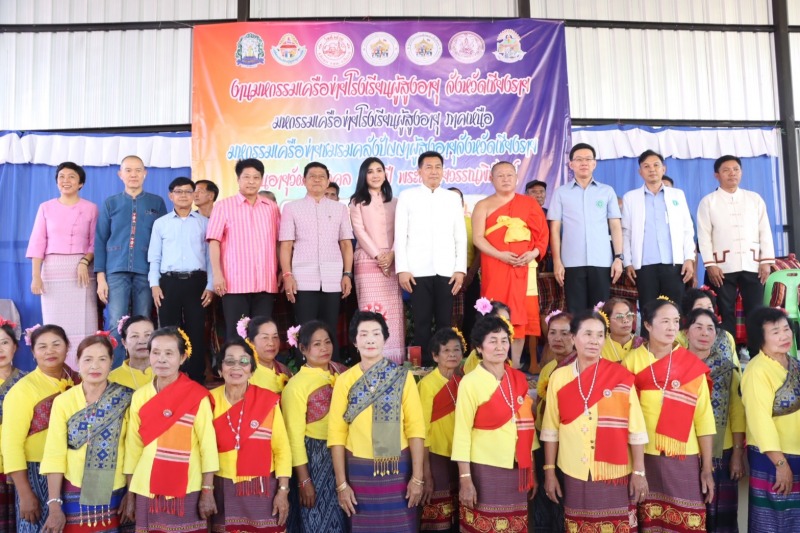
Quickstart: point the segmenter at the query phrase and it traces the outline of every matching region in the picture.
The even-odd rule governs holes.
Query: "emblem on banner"
[[[336,68],[341,67],[349,63],[354,54],[354,46],[351,40],[344,34],[337,32],[329,32],[320,37],[317,41],[315,47],[315,55],[318,61],[325,66],[332,68]]]
[[[432,33],[424,32],[417,32],[409,37],[406,42],[405,48],[407,57],[414,63],[418,65],[425,66],[433,64],[441,57],[442,51],[442,44],[440,39]]]
[[[385,32],[376,32],[367,36],[362,43],[361,48],[362,56],[366,62],[374,66],[385,66],[391,64],[399,56],[399,44],[395,37]]]
[[[521,39],[515,31],[508,29],[501,31],[497,38],[497,49],[493,55],[500,61],[507,63],[513,63],[522,59],[526,53],[521,50]]]
[[[265,60],[264,40],[258,35],[252,32],[241,36],[238,40],[235,55],[237,65],[246,68],[254,68],[259,65],[264,64]]]
[[[474,32],[468,31],[461,31],[452,36],[448,44],[448,49],[451,56],[459,62],[469,64],[474,63],[481,59],[485,51],[485,44],[483,38]]]
[[[287,33],[282,36],[277,45],[271,47],[271,53],[274,59],[279,63],[289,66],[299,63],[305,56],[306,52],[306,47],[301,45],[296,37],[292,33]]]

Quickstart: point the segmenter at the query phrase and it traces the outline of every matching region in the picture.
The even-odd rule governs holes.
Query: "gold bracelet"
[[[543,465],[543,470],[547,471],[548,470],[553,470],[557,467],[553,464],[547,464]]]
[[[425,482],[422,480],[417,479],[416,477],[412,476],[410,480],[413,483],[419,486],[424,486]]]
[[[343,482],[342,484],[337,487],[336,488],[336,492],[339,493],[343,492],[347,487],[348,486],[347,482]]]
[[[460,474],[459,478],[464,478],[471,477],[471,473],[466,473],[464,474]]]

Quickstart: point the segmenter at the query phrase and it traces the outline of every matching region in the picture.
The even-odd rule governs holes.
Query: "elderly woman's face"
[[[502,328],[498,330],[488,333],[483,340],[478,350],[481,355],[483,360],[489,363],[503,363],[507,358],[510,345],[510,340],[507,332]]]
[[[257,352],[257,356],[260,361],[267,363],[271,363],[277,355],[280,348],[280,338],[276,324],[272,322],[267,322],[260,326],[253,342]]]
[[[605,339],[604,325],[597,319],[591,318],[583,321],[580,325],[577,331],[573,336],[576,351],[579,358],[585,360],[596,360],[600,358]]]
[[[769,355],[781,355],[785,354],[792,348],[793,336],[791,327],[787,319],[781,319],[775,322],[765,322],[762,327],[764,337],[764,341],[762,347],[762,351]]]
[[[247,383],[252,374],[254,362],[252,357],[240,346],[231,346],[226,349],[221,366],[221,373],[226,385],[239,385]]]
[[[78,360],[78,368],[82,381],[87,384],[100,384],[106,381],[111,370],[113,359],[106,346],[100,343],[97,343],[87,347],[82,351]]]
[[[14,356],[17,349],[17,345],[11,337],[2,329],[0,329],[0,368],[6,368],[12,365]]]
[[[563,319],[558,320],[555,316],[550,322],[547,334],[547,341],[550,348],[553,353],[557,358],[561,358],[571,353],[574,348],[574,344],[570,330],[570,321]]]
[[[367,361],[378,360],[382,355],[383,349],[385,341],[381,324],[376,321],[364,321],[358,324],[355,345],[359,352],[362,360]]]
[[[170,378],[178,376],[180,365],[185,361],[186,357],[180,353],[178,340],[171,336],[159,336],[151,340],[150,360],[150,364],[156,377],[163,378]]]
[[[60,372],[63,368],[69,346],[61,336],[51,332],[47,332],[39,335],[33,348],[34,357],[38,367],[45,371]]]

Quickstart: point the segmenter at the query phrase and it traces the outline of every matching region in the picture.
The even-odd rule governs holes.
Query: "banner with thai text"
[[[432,149],[444,155],[444,186],[457,187],[466,194],[491,194],[490,167],[498,161],[510,161],[518,168],[520,192],[525,182],[537,179],[553,184],[565,181],[570,140],[570,123],[564,27],[562,22],[521,19],[493,21],[253,22],[195,26],[193,40],[192,178],[210,179],[220,184],[223,198],[238,191],[234,169],[237,159],[258,158],[265,164],[264,186],[274,192],[280,201],[304,196],[303,167],[312,160],[326,164],[344,199],[354,191],[361,162],[372,155],[383,159],[394,192],[419,184],[417,156]]]

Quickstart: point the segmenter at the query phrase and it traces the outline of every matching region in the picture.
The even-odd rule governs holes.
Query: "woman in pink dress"
[[[354,255],[355,282],[359,308],[377,312],[385,316],[390,335],[385,344],[384,356],[397,364],[403,364],[405,348],[405,320],[400,287],[395,270],[393,246],[394,240],[394,220],[397,199],[393,198],[391,186],[386,178],[385,165],[380,159],[371,156],[361,164],[355,192],[351,198],[350,207],[350,217],[357,243]]]
[[[61,197],[44,202],[39,206],[26,254],[33,264],[31,290],[34,295],[41,295],[42,323],[61,325],[67,333],[70,347],[65,364],[76,369],[75,351],[80,342],[98,329],[97,299],[96,295],[97,287],[92,265],[94,254],[94,242],[98,208],[94,203],[80,198],[79,192],[85,183],[86,175],[83,167],[71,162],[63,162],[57,168],[55,180]]]

